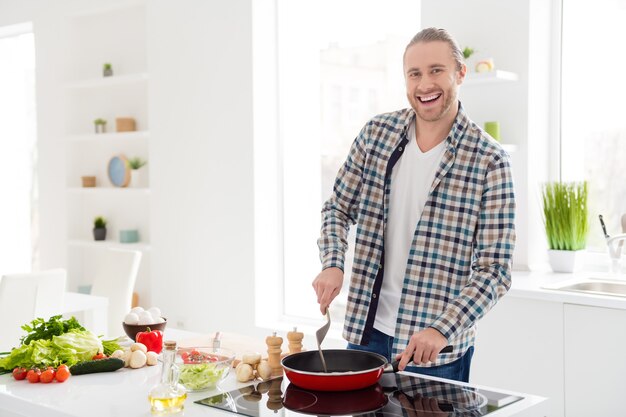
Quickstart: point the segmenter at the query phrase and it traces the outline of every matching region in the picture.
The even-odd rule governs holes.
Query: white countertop
[[[601,295],[550,289],[549,288],[565,282],[573,283],[582,281],[592,279],[626,282],[626,280],[616,280],[616,278],[606,273],[596,272],[556,273],[550,271],[536,272],[529,272],[513,271],[512,278],[512,285],[506,297],[511,297],[532,299],[565,303],[609,308],[622,309],[626,310],[626,297]]]
[[[65,383],[33,384],[24,381],[15,381],[10,374],[0,376],[0,416],[11,416],[82,417],[86,416],[95,417],[146,417],[151,416],[147,393],[160,379],[161,365],[136,369],[125,368],[114,372],[72,376]],[[232,371],[219,389],[189,394],[185,404],[184,416],[188,417],[213,415],[217,413],[227,417],[234,414],[193,403],[197,400],[245,386],[251,383],[237,383]],[[494,391],[523,396],[523,400],[508,406],[488,416],[510,416],[514,415],[545,416],[548,402],[544,398],[485,387],[479,387]],[[179,330],[166,330],[166,338],[177,340],[196,338],[201,335]]]

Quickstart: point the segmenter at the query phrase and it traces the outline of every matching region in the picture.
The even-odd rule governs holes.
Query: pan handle
[[[395,360],[391,363],[391,367],[387,367],[384,371],[386,373],[392,372],[395,373],[399,371],[398,367],[400,362],[399,360]],[[445,347],[438,353],[449,353],[453,352],[453,346],[449,345]]]

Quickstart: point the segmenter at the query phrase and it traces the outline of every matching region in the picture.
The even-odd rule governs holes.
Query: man
[[[389,360],[400,359],[399,369],[468,382],[475,335],[475,324],[510,288],[511,258],[514,246],[514,196],[509,157],[501,146],[468,118],[456,96],[467,72],[461,51],[454,39],[444,29],[428,28],[418,33],[406,47],[403,64],[407,95],[411,108],[376,116],[362,129],[336,179],[331,197],[323,206],[321,236],[318,242],[323,271],[313,281],[321,312],[325,312],[342,287],[344,255],[347,249],[347,237],[350,226],[358,222],[353,267],[348,297],[344,335],[351,348],[378,352]],[[453,347],[452,353],[439,353],[447,344]]]

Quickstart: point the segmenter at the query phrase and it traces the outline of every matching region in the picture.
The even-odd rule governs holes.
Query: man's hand
[[[314,280],[312,284],[317,296],[317,300],[320,305],[320,311],[324,314],[332,301],[339,293],[341,289],[343,281],[343,271],[336,267],[329,267],[331,268],[324,269]]]
[[[396,356],[396,359],[400,361],[398,369],[402,371],[411,360],[416,364],[424,364],[435,361],[439,353],[447,344],[447,339],[438,331],[432,328],[427,328],[419,332],[414,333],[403,353]]]

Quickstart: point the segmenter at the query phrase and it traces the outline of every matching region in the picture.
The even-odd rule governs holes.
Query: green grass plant
[[[543,209],[545,228],[550,250],[567,250],[572,251],[584,249],[589,226],[588,217],[588,185],[586,181],[569,183],[553,182],[545,184],[542,191]]]

